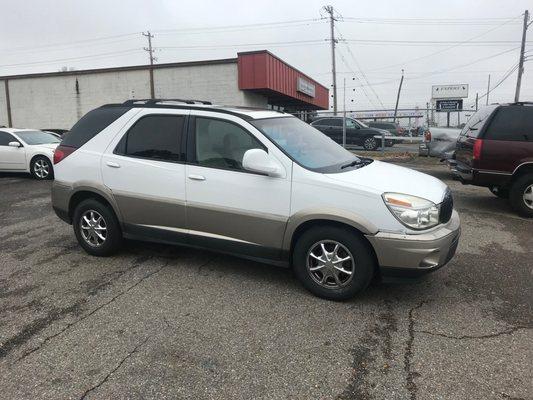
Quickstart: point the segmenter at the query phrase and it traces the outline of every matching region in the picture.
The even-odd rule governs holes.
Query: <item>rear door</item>
[[[519,164],[528,161],[533,161],[533,107],[520,105],[501,106],[496,112],[488,125],[484,130],[483,139],[482,156],[478,167],[485,170],[498,171],[512,173]]]
[[[147,109],[142,111],[122,129],[107,148],[101,162],[101,167],[104,183],[111,190],[123,219],[125,231],[139,235],[144,235],[168,241],[177,241],[185,239],[186,229],[185,196],[185,154],[184,139],[188,110],[162,110]]]
[[[26,153],[25,149],[20,141],[8,132],[0,131],[0,170],[26,170]],[[9,142],[17,142],[22,145],[19,147],[13,147],[9,146]]]

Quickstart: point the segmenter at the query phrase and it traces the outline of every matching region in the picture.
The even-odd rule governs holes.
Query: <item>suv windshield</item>
[[[58,143],[61,141],[58,137],[52,134],[46,132],[38,131],[23,131],[15,133],[27,144],[32,145],[49,144]]]
[[[282,117],[278,118],[270,118],[251,121],[251,123],[261,131],[292,159],[299,164],[306,168],[314,171],[326,173],[331,172],[340,172],[342,166],[355,166],[364,162],[360,159],[339,145],[318,130],[297,118],[293,117]]]

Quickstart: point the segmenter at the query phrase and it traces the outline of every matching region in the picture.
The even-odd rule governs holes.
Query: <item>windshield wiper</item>
[[[357,165],[362,163],[363,161],[359,159],[355,159],[355,160],[348,164],[341,166],[341,169],[343,169]]]

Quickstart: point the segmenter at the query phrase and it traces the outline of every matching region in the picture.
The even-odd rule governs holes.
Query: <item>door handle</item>
[[[188,178],[192,180],[203,181],[206,179],[204,176],[200,175],[199,175],[192,174],[188,175]]]
[[[119,164],[115,162],[108,161],[107,160],[106,165],[113,168],[120,168],[120,164]]]

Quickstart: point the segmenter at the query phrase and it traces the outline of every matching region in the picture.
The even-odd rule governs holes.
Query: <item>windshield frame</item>
[[[327,136],[310,124],[292,115],[287,116],[273,117],[259,118],[247,121],[256,129],[270,142],[292,161],[301,167],[309,171],[327,174],[347,172],[352,169],[356,169],[361,165],[365,165],[365,159],[360,157],[346,149],[336,142],[329,138],[334,143],[342,149],[352,154],[353,159],[322,167],[315,168],[307,166],[298,161],[265,132],[261,127],[254,124],[258,121],[273,120],[279,120],[283,118],[294,118],[306,124],[317,131],[321,134],[327,137]],[[350,167],[346,167],[346,164],[354,161],[358,161],[358,163]]]
[[[35,145],[54,144],[58,144],[61,142],[61,138],[60,138],[55,135],[51,133],[39,130],[23,130],[25,131],[14,132],[14,135],[21,141],[26,145],[31,146]],[[32,143],[27,140],[24,136],[24,134],[29,134],[27,133],[32,134],[38,133],[40,134],[44,134],[54,138],[56,141],[45,142],[39,143]]]

